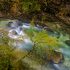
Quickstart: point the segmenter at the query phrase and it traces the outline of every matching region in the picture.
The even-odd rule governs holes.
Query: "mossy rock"
[[[48,55],[48,60],[51,62],[56,64],[63,63],[64,59],[63,54],[59,52],[54,51],[49,57]]]

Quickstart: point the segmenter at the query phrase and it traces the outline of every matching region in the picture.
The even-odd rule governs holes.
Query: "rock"
[[[65,42],[69,47],[70,45],[70,40],[66,40]]]
[[[18,20],[14,21],[11,21],[6,25],[11,28],[15,28],[19,26],[22,26],[22,22]]]
[[[50,55],[50,61],[53,63],[58,64],[63,62],[64,60],[63,54],[62,54],[59,52],[54,51],[54,53],[52,53],[51,57]]]

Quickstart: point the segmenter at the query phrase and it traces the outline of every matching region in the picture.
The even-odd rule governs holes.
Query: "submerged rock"
[[[69,47],[70,45],[70,40],[66,40],[65,42]]]

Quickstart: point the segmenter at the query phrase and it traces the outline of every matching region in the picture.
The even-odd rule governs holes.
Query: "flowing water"
[[[14,47],[12,48],[18,49],[22,51],[27,51],[28,53],[31,49],[32,51],[33,43],[30,38],[25,32],[24,30],[29,29],[31,27],[29,23],[23,23],[23,21],[21,25],[20,25],[15,21],[17,20],[8,20],[4,21],[0,21],[0,28],[7,30],[8,34],[8,37],[12,40],[14,41],[9,41],[9,45],[12,45]],[[70,70],[70,46],[69,44],[68,48],[64,48],[62,47],[61,49],[64,56],[64,62],[62,63],[57,64],[53,63],[49,63],[48,65],[46,64],[41,65],[33,64],[33,66],[35,69],[36,70]],[[32,65],[32,60],[31,59],[26,57],[26,58],[23,59],[24,62],[29,63],[29,65]],[[37,31],[41,30],[40,26],[38,25],[33,27],[35,28],[33,29],[39,30]],[[57,36],[56,33],[55,36]]]

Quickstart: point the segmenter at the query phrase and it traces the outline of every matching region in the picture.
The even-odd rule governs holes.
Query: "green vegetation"
[[[28,35],[29,37],[30,35],[31,40],[35,43],[33,44],[37,44],[37,45],[46,47],[47,46],[51,48],[55,47],[55,49],[58,45],[59,47],[59,42],[57,38],[55,37],[49,36],[48,32],[44,30],[40,31],[38,31],[35,29],[31,29],[33,28],[29,29],[25,31]]]
[[[70,24],[69,21],[70,23],[69,17],[70,19],[70,12],[69,14],[70,10],[70,4],[69,6],[70,1],[66,0],[56,0],[58,1],[52,0],[42,0],[44,1],[38,0],[1,0],[0,3],[0,17],[5,18],[12,18],[21,19],[22,21],[25,20],[31,22],[33,19],[34,23],[36,23],[43,26],[44,24],[46,26],[47,25],[51,27],[52,28],[50,29],[56,30],[55,26],[56,27],[57,25],[57,30],[60,30],[61,32],[61,30],[69,34],[70,34],[70,26],[69,28]],[[54,24],[56,21],[58,23]],[[53,25],[55,25],[54,29],[53,26]],[[52,23],[50,22],[54,22]],[[48,23],[49,21],[49,24]],[[51,26],[50,25],[51,24]]]
[[[13,46],[8,43],[10,42],[11,44],[13,40],[10,40],[7,35],[7,31],[3,29],[0,29],[1,36],[0,37],[0,57],[1,55],[0,60],[0,67],[1,65],[0,69],[3,70],[1,69],[8,70],[8,69],[12,70],[19,69],[17,70],[21,69],[21,70],[25,68],[25,70],[29,69],[27,70],[31,69],[29,65],[26,66],[25,64],[27,64],[21,60],[25,59],[27,57],[35,61],[39,64],[42,64],[46,62],[49,63],[47,62],[51,60],[55,63],[59,63],[60,61],[63,57],[61,53],[61,51],[59,51],[61,47],[61,46],[66,47],[67,46],[68,47],[64,42],[64,41],[69,40],[69,36],[67,35],[65,36],[61,34],[59,38],[56,37],[48,34],[49,33],[45,30],[41,30],[41,31],[36,30],[32,25],[30,29],[25,29],[24,31],[30,38],[34,44],[33,49],[29,52],[22,51],[18,49],[13,48]]]
[[[8,43],[12,43],[14,40],[9,39],[7,35],[9,33],[4,29],[3,29],[6,24],[3,24],[8,22],[1,22],[1,19],[0,22],[0,70],[24,70],[22,69],[27,70],[33,70],[27,63],[23,62],[23,58],[24,59],[27,57],[34,60],[38,63],[41,64],[46,62],[47,64],[49,61],[53,61],[55,63],[59,63],[60,61],[63,57],[62,53],[60,52],[63,52],[59,49],[64,48],[69,48],[70,46],[70,45],[65,44],[66,39],[67,40],[70,40],[70,11],[70,1],[68,0],[0,0],[0,17],[3,18],[7,18],[18,19],[23,21],[30,22],[31,26],[31,28],[26,30],[26,29],[24,30],[27,35],[29,36],[33,43],[34,44],[33,49],[28,52],[26,52],[13,48],[13,46]],[[34,28],[35,24],[38,24],[43,27],[47,27],[47,29],[45,30],[39,30],[39,31],[35,29]],[[59,37],[57,37],[54,33],[54,36],[53,36],[48,33],[50,31],[59,32]],[[46,31],[47,30],[49,31]],[[68,42],[69,44],[69,41]]]

